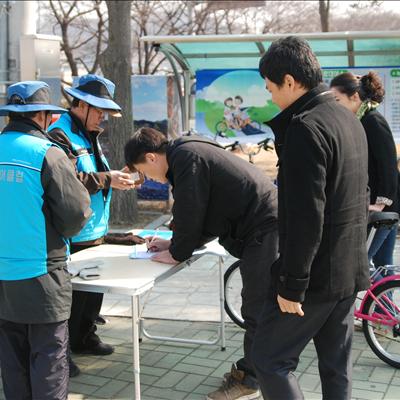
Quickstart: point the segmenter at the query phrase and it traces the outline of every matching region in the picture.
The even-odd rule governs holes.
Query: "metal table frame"
[[[101,293],[110,293],[127,295],[131,296],[132,318],[132,337],[133,359],[133,371],[134,377],[135,399],[141,400],[140,377],[140,356],[139,345],[141,333],[149,339],[185,343],[205,345],[213,345],[221,341],[221,350],[225,350],[225,321],[224,298],[223,264],[223,255],[213,252],[203,251],[201,255],[195,255],[187,261],[183,262],[176,266],[171,266],[154,278],[150,279],[139,287],[132,289],[128,288],[114,287],[110,284],[106,285],[96,285],[96,281],[86,281],[78,277],[72,279],[73,288],[76,290]],[[153,288],[156,283],[166,279],[186,267],[202,256],[211,254],[218,256],[219,276],[219,288],[220,294],[219,298],[220,306],[220,318],[218,335],[216,339],[211,341],[207,341],[172,337],[154,336],[148,333],[144,327],[144,319],[140,317],[139,311],[140,307],[139,300],[139,296]],[[96,259],[102,259],[100,250],[105,251],[105,246],[112,247],[122,247],[113,245],[103,245],[96,248],[91,248],[77,253],[72,256],[72,261],[77,261],[82,262]],[[148,260],[148,264],[155,262]],[[83,260],[81,259],[83,255],[85,256]],[[129,251],[125,253],[128,255]],[[119,255],[124,254],[120,252]]]

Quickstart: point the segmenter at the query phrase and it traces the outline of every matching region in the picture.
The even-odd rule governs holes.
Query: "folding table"
[[[132,330],[133,364],[135,391],[135,399],[140,400],[140,374],[139,341],[140,329],[148,338],[159,340],[201,344],[214,344],[221,340],[221,348],[225,349],[225,324],[223,274],[223,258],[226,254],[224,249],[215,240],[207,244],[201,249],[193,254],[192,258],[175,266],[155,262],[148,259],[130,259],[129,255],[132,251],[132,246],[116,245],[101,245],[87,249],[71,255],[71,262],[77,265],[84,266],[86,262],[93,265],[100,261],[100,279],[87,280],[77,277],[72,278],[73,289],[90,292],[119,294],[131,296],[132,312]],[[174,338],[158,336],[152,336],[145,331],[140,322],[139,309],[139,296],[148,291],[156,284],[181,270],[197,259],[206,254],[218,255],[219,264],[220,311],[221,315],[219,336],[216,340],[211,342],[179,338]]]

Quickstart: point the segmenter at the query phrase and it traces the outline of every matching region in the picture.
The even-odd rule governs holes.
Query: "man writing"
[[[211,238],[219,236],[219,242],[233,255],[241,260],[240,269],[243,281],[242,302],[242,313],[245,323],[246,330],[244,338],[244,357],[233,366],[230,374],[225,374],[225,378],[220,389],[208,395],[209,400],[221,400],[244,399],[257,397],[259,393],[250,352],[259,315],[263,304],[265,288],[269,284],[270,266],[277,256],[277,219],[276,188],[268,178],[257,168],[222,148],[218,144],[196,136],[185,137],[169,142],[162,133],[150,128],[143,128],[134,134],[125,147],[125,155],[126,163],[131,170],[140,172],[147,177],[163,183],[171,182],[174,204],[172,209],[174,229],[171,241],[156,239],[149,244],[150,249],[158,253],[152,257],[156,261],[173,264],[183,261],[190,257],[195,249]]]

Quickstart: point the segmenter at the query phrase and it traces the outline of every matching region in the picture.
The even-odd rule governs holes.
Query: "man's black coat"
[[[336,102],[333,96],[324,85],[320,85],[302,96],[269,123],[275,134],[277,151],[279,159],[278,186],[278,206],[280,258],[272,267],[278,293],[285,299],[302,302],[306,298],[313,298],[321,300],[339,300],[369,286],[369,274],[366,250],[366,227],[368,196],[368,156],[366,136],[361,124],[352,113]]]
[[[169,251],[175,260],[182,261],[190,257],[194,249],[201,245],[207,238],[218,237],[221,244],[233,255],[240,258],[244,246],[253,239],[277,228],[277,190],[271,181],[259,169],[222,148],[216,143],[208,141],[200,137],[193,136],[181,138],[169,143],[166,154],[169,169],[167,176],[173,188],[174,205],[172,210],[174,226],[174,233]]]

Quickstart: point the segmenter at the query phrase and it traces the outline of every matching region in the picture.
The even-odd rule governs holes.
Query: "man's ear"
[[[156,160],[156,156],[155,153],[146,153],[145,156],[146,161],[150,162],[154,162]]]
[[[283,83],[293,90],[295,88],[295,84],[296,82],[291,74],[286,74],[283,79]]]

